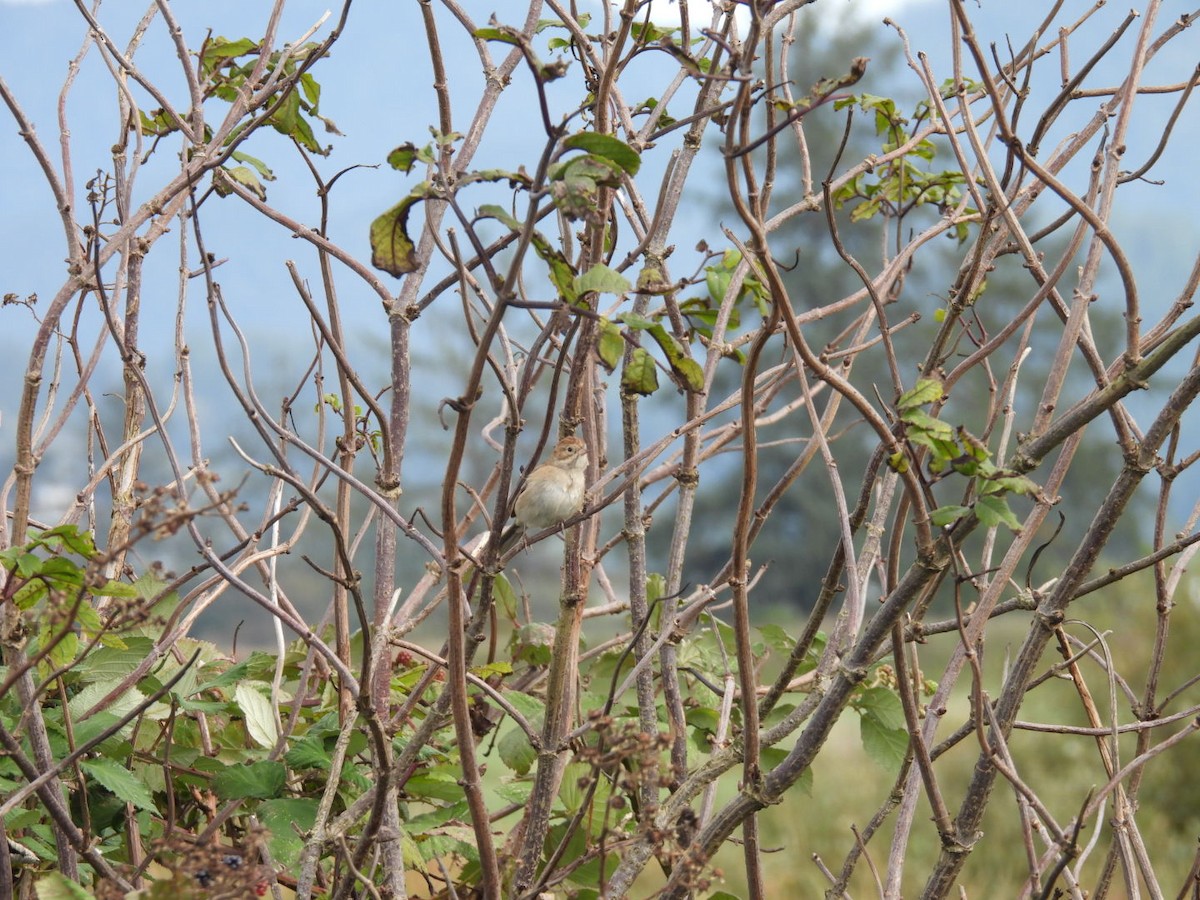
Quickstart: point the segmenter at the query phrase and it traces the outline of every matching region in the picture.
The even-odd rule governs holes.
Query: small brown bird
[[[517,523],[508,527],[502,535],[501,552],[506,552],[520,535],[530,528],[550,528],[561,523],[582,511],[585,495],[585,472],[588,462],[587,446],[579,437],[569,436],[560,440],[554,449],[549,460],[536,468],[528,477],[516,500],[513,513]]]

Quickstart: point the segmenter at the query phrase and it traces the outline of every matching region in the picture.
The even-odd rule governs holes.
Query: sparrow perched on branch
[[[588,461],[587,446],[579,437],[569,436],[560,440],[553,450],[549,460],[540,465],[529,474],[515,502],[513,513],[516,522],[504,531],[501,541],[501,553],[506,552],[520,535],[529,528],[542,529],[559,525],[582,510],[585,496],[585,472]]]

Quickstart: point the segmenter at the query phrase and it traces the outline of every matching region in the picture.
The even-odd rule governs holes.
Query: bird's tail
[[[513,522],[502,531],[499,545],[498,556],[502,556],[509,552],[524,535],[525,530],[520,523]]]

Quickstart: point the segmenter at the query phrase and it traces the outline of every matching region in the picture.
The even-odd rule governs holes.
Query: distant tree
[[[81,50],[62,88],[58,133],[44,138],[5,79],[0,95],[52,195],[66,262],[34,299],[10,296],[4,313],[33,329],[11,433],[14,466],[1,489],[0,896],[259,896],[285,885],[301,897],[436,896],[718,896],[717,854],[740,861],[725,875],[751,898],[768,897],[767,810],[810,789],[817,760],[836,760],[835,723],[853,710],[866,752],[895,779],[832,869],[808,846],[786,846],[786,868],[813,856],[830,894],[944,897],[996,888],[970,884],[969,859],[1002,859],[1026,896],[1188,893],[1191,839],[1147,841],[1142,776],[1177,768],[1197,729],[1196,654],[1170,627],[1199,535],[1200,505],[1180,517],[1170,500],[1198,458],[1181,430],[1199,395],[1197,265],[1170,308],[1150,310],[1139,295],[1139,269],[1116,236],[1115,200],[1159,159],[1125,160],[1135,131],[1170,147],[1177,117],[1143,102],[1149,92],[1188,102],[1193,69],[1148,81],[1145,65],[1192,24],[1089,7],[1073,19],[1057,4],[1034,26],[1016,3],[1005,36],[977,33],[972,8],[953,0],[941,25],[956,51],[940,72],[895,25],[896,89],[867,91],[871,65],[851,31],[807,72],[792,66],[804,0],[682,6],[679,26],[657,24],[637,0],[587,13],[551,0],[481,21],[452,1],[410,5],[395,51],[428,55],[436,120],[388,122],[403,130],[371,184],[361,244],[339,237],[353,162],[338,159],[320,79],[348,65],[374,90],[386,65],[332,53],[362,13],[349,4],[290,42],[280,32],[283,0],[252,38],[185,28],[165,0],[130,27],[79,2]],[[193,633],[200,614],[228,615],[231,594],[252,603],[272,629],[270,649],[218,647]],[[1147,653],[1082,620],[1141,574],[1153,585],[1120,627],[1152,636]],[[71,129],[77,65],[114,83],[114,128]],[[244,322],[255,304],[311,325],[306,343],[248,337]],[[386,345],[387,371],[372,366],[346,324],[366,296]],[[432,505],[409,501],[418,436],[437,452],[440,488]],[[562,578],[551,588],[519,573],[562,532]],[[807,595],[812,607],[795,628],[752,616],[752,609]],[[164,357],[141,331],[168,296],[177,331]],[[240,259],[277,272],[287,292],[223,280]],[[1069,685],[1071,701],[1040,724],[1019,720],[1023,705]],[[1054,566],[1042,555],[1059,506],[1077,527]],[[766,581],[764,548],[807,560],[791,581]],[[557,513],[530,514],[522,489],[544,479]],[[1101,432],[1115,463],[1104,470],[1083,454],[1085,433]],[[295,258],[262,259],[265,233],[294,237]],[[100,146],[112,159],[81,184],[74,161]],[[171,572],[157,541],[184,543],[192,561]],[[700,247],[675,245],[683,218],[706,223]],[[300,587],[327,599],[320,619],[293,602]],[[982,832],[986,811],[1010,823],[1009,842]],[[588,491],[576,510],[578,443],[584,441]],[[713,170],[730,205],[722,223],[711,212]],[[1100,309],[1122,318],[1115,336],[1092,327]],[[646,529],[669,535],[655,571]],[[861,779],[843,767],[833,788],[848,795]],[[1048,798],[1084,782],[1065,813]],[[1137,492],[1153,494],[1154,518],[1137,517]],[[970,756],[966,780],[952,780],[954,756]],[[101,392],[120,368],[119,407]],[[225,392],[211,408],[197,398],[215,383]],[[303,163],[285,178],[280,146]],[[1098,61],[1121,80],[1098,83]],[[1119,525],[1137,538],[1113,547]]]
[[[878,150],[890,119],[901,134],[929,115],[929,105],[905,78],[902,51],[876,24],[852,19],[834,26],[812,5],[799,13],[790,54],[792,84],[810,86],[832,76],[855,54],[871,57],[868,72],[855,88],[865,103],[847,107],[841,114],[806,118],[804,150],[793,144],[781,144],[776,191],[779,196],[802,196],[804,172],[815,182],[823,181],[844,159],[861,159]],[[827,480],[807,478],[794,481],[775,504],[776,527],[765,529],[754,542],[755,560],[767,564],[759,583],[761,597],[810,608],[820,592],[818,573],[838,542],[838,534],[821,526],[834,498]],[[822,305],[825,298],[842,297],[860,287],[862,282],[831,241],[825,207],[818,205],[783,221],[772,235],[772,250],[782,270],[781,277],[804,309]],[[943,240],[923,251],[923,262],[908,269],[885,300],[888,315],[898,328],[893,338],[898,359],[919,359],[937,325],[962,254],[957,241]],[[873,272],[887,261],[886,243],[904,232],[892,223],[901,217],[911,231],[919,220],[928,226],[939,213],[940,203],[912,188],[905,204],[883,199],[894,215],[867,214],[880,195],[869,177],[844,189],[833,210],[840,240],[846,252]],[[1080,500],[1060,522],[1042,529],[1048,543],[1040,557],[1043,568],[1065,565],[1122,462],[1108,436],[1092,431],[1076,453],[1081,462],[1066,474],[1064,494]],[[718,571],[725,561],[740,484],[736,476],[723,478],[717,468],[708,489],[697,496],[697,515],[710,526],[695,534],[687,558],[696,579]],[[1027,298],[1028,275],[1012,247],[1002,254],[986,279],[986,302],[975,304],[971,312],[979,328],[997,329],[1019,313]],[[855,491],[878,443],[852,410],[829,431],[838,436],[837,456],[843,489]],[[760,500],[784,478],[796,456],[794,419],[786,418],[761,431]],[[1015,396],[1018,411],[1035,407],[1052,363],[1057,336],[1049,330],[1034,329]],[[862,355],[846,377],[859,391],[870,396],[890,381],[884,355]],[[813,346],[844,351],[845,331],[859,313],[853,308],[844,315],[813,321],[806,331]],[[1118,527],[1118,546],[1149,548],[1137,526],[1153,513],[1152,499],[1143,493]],[[1099,304],[1090,310],[1089,325],[1102,346],[1119,340],[1121,311]],[[944,171],[957,197],[960,179],[946,148],[933,143],[930,169]],[[987,410],[965,406],[954,423],[976,430],[985,426]],[[1068,391],[1086,392],[1091,378],[1078,364],[1068,371]],[[719,392],[735,390],[736,372],[718,371],[713,382]],[[1041,242],[1048,252],[1062,254],[1067,244],[1060,234],[1047,234]],[[651,547],[664,557],[669,534],[651,533]],[[728,196],[714,200],[725,220],[734,212]],[[969,388],[984,398],[989,386],[972,381]],[[964,336],[959,353],[965,356],[971,345]],[[950,590],[941,590],[943,602],[950,601]]]

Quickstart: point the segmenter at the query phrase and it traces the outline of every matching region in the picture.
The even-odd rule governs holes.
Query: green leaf
[[[623,372],[621,382],[622,390],[628,393],[634,393],[644,396],[652,394],[658,387],[657,371],[652,357],[644,348],[636,347],[633,351]]]
[[[258,817],[268,832],[268,844],[275,864],[287,869],[298,865],[304,844],[303,834],[311,830],[316,818],[318,802],[312,799],[282,798],[263,802],[258,808]]]
[[[62,668],[68,666],[74,661],[79,649],[79,637],[73,632],[68,632],[50,649],[47,659],[54,668]],[[53,627],[47,621],[47,627],[39,632],[39,645],[44,646],[48,645],[53,636]]]
[[[262,161],[241,151],[234,151],[231,155],[235,161],[246,163],[253,167],[264,180],[271,181],[276,180],[276,177],[271,169]]]
[[[601,156],[587,154],[552,166],[550,170],[550,193],[554,203],[568,218],[601,221],[602,215],[599,206],[599,191],[601,187],[620,187],[623,171],[618,165]]]
[[[532,793],[534,785],[531,781],[513,781],[497,785],[494,789],[497,796],[507,803],[523,805],[527,802]]]
[[[1024,476],[1016,475],[1002,475],[989,479],[989,483],[995,485],[1000,490],[1027,496],[1036,496],[1040,491],[1040,487],[1030,479]]]
[[[648,331],[666,355],[667,361],[680,386],[685,389],[698,392],[703,390],[704,382],[703,370],[698,362],[688,357],[682,346],[660,323],[656,323]]]
[[[147,115],[139,108],[138,113],[138,120],[143,133],[160,138],[166,136],[175,130],[175,122],[169,118],[165,109],[154,109],[154,115]]]
[[[913,388],[902,394],[897,403],[897,407],[901,412],[937,401],[943,396],[943,387],[941,382],[936,379],[926,378],[919,380]]]
[[[992,495],[978,497],[975,506],[975,511],[981,523],[987,527],[992,527],[1002,525],[1017,533],[1021,532],[1021,524],[1003,497]]]
[[[624,353],[625,343],[621,330],[618,326],[606,318],[600,317],[600,331],[596,346],[599,359],[606,370],[610,373],[614,371]]]
[[[493,600],[500,609],[506,613],[514,620],[518,617],[518,598],[508,578],[502,574],[498,574],[493,582]]]
[[[856,699],[855,706],[862,711],[876,717],[882,726],[891,729],[906,729],[906,724],[902,703],[896,691],[882,686],[866,688]]]
[[[521,627],[513,636],[513,662],[524,662],[534,665],[546,665],[550,662],[555,635],[555,627],[542,623],[530,623]]]
[[[156,611],[160,614],[172,612],[180,600],[176,593],[167,590],[169,583],[151,573],[147,572],[137,578],[132,585],[140,599],[156,603]],[[156,638],[160,632],[154,632],[152,636]]]
[[[236,686],[234,693],[234,700],[244,715],[247,732],[256,743],[265,748],[272,748],[277,741],[278,733],[274,712],[270,702],[265,696],[249,684],[241,683]]]
[[[706,285],[713,304],[719,306],[723,301],[732,279],[733,271],[725,266],[712,266],[706,268]]]
[[[513,722],[507,728],[497,744],[497,749],[501,760],[511,771],[520,776],[528,774],[536,762],[537,758],[537,753],[523,730]]]
[[[450,771],[448,768],[423,772],[413,776],[405,784],[405,793],[412,797],[428,800],[438,800],[449,803],[463,802],[466,793],[460,782],[461,772]]]
[[[762,749],[760,757],[764,770],[773,769],[784,762],[788,754],[785,749],[778,747],[767,747]],[[814,780],[812,769],[809,767],[803,771],[794,786],[802,795],[811,796]]]
[[[855,704],[860,713],[860,734],[864,748],[870,758],[886,770],[893,773],[899,770],[907,751],[909,739],[899,697],[891,690],[881,687],[867,689]]]
[[[674,33],[680,29],[668,29],[660,28],[652,23],[646,22],[633,24],[630,31],[637,41],[644,43],[648,43],[659,40]]]
[[[300,96],[298,92],[292,91],[285,97],[283,101],[271,116],[269,120],[272,125],[278,132],[287,136],[294,136],[299,126],[301,109],[300,102]]]
[[[577,761],[568,763],[564,770],[558,796],[569,814],[578,811],[587,798],[587,794],[593,782],[597,785],[590,801],[594,809],[602,809],[611,794],[611,782],[598,774],[591,764]],[[599,827],[605,827],[606,823],[597,820],[594,824]],[[597,819],[604,818],[598,815]]]
[[[197,688],[197,692],[206,692],[224,688],[230,685],[236,685],[240,680],[250,677],[251,661],[247,659],[218,673],[213,673],[214,677],[210,678]]]
[[[483,680],[502,679],[512,675],[513,668],[510,662],[501,660],[496,660],[491,662],[473,666],[470,667],[469,672],[474,675]]]
[[[873,716],[865,715],[860,720],[860,734],[865,751],[872,760],[890,773],[898,772],[907,751],[908,735],[905,730],[884,729]]]
[[[99,712],[80,722],[73,723],[73,736],[77,746],[81,745],[98,738],[100,734],[112,728],[119,720],[118,716],[105,712]],[[132,731],[132,725],[127,725],[106,741],[102,743],[98,749],[100,753],[110,751],[121,739]]]
[[[625,312],[620,315],[619,319],[623,324],[632,329],[639,330],[648,330],[654,327],[656,323],[654,320],[637,314],[632,312]]]
[[[666,578],[660,573],[652,573],[647,577],[646,592],[646,600],[648,604],[653,604],[666,594]]]
[[[951,525],[969,514],[971,511],[969,507],[954,505],[946,505],[933,510],[930,516],[931,522],[935,525],[941,527]]]
[[[490,183],[508,182],[511,188],[522,187],[527,188],[531,186],[531,179],[522,171],[513,171],[505,169],[484,169],[465,173],[459,177],[458,186],[469,184],[485,182]],[[451,136],[456,140],[463,136],[455,132]]]
[[[406,830],[412,833],[428,832],[448,824],[460,823],[469,818],[470,810],[468,803],[464,800],[456,803],[413,816],[405,821]]]
[[[574,268],[562,252],[552,246],[543,235],[535,231],[532,240],[535,251],[540,258],[548,264],[550,279],[561,295],[569,304],[578,301],[578,294],[576,286],[576,277]]]
[[[493,218],[499,221],[505,225],[512,231],[519,231],[521,227],[521,223],[504,208],[494,204],[484,204],[478,208],[478,216],[481,218]]]
[[[640,167],[640,156],[632,147],[612,135],[589,132],[580,132],[565,139],[563,143],[565,148],[582,150],[588,153],[610,160],[631,176],[636,174]]]
[[[918,430],[908,435],[909,440],[915,444],[926,446],[931,450],[932,454],[928,464],[931,471],[937,473],[943,471],[948,463],[957,457],[959,450],[957,443],[932,437],[926,432]]]
[[[314,769],[327,771],[330,767],[331,761],[322,741],[307,736],[295,741],[284,756],[287,765],[295,770]]]
[[[567,840],[567,824],[555,824],[550,829],[548,836],[548,845],[554,847],[566,840],[566,848],[560,861],[565,871],[570,873],[566,885],[573,888],[569,893],[572,897],[581,889],[585,892],[589,889],[593,891],[610,877],[620,860],[620,853],[595,854],[595,838],[584,828],[577,829]],[[591,817],[594,824],[606,820],[603,815],[597,814]]]
[[[434,139],[435,143],[441,148],[450,147],[455,143],[463,139],[464,135],[461,132],[453,131],[442,133],[430,125],[429,130]],[[466,173],[465,177],[468,183],[473,180],[491,180],[487,172],[499,170],[483,170],[473,173]]]
[[[311,126],[307,119],[298,118],[293,128],[287,134],[303,147],[313,153],[324,156],[329,155],[329,148],[323,148],[316,139]],[[328,119],[323,119],[328,130],[332,124]]]
[[[493,41],[498,41],[514,45],[520,45],[520,40],[511,29],[506,29],[491,27],[486,28],[478,28],[473,32],[473,36],[480,40]]]
[[[978,462],[984,462],[990,460],[990,453],[986,445],[972,435],[960,425],[957,430],[957,436],[963,448],[965,453]]]
[[[44,578],[48,578],[55,582],[57,587],[67,589],[84,587],[85,579],[85,572],[75,561],[64,556],[54,556],[44,561],[41,566],[39,574]]]
[[[318,109],[321,91],[321,86],[310,72],[305,72],[300,79],[300,86],[303,92],[305,99],[311,107],[313,112]]]
[[[478,851],[473,842],[474,838],[471,827],[465,826],[446,826],[432,833],[426,833],[418,846],[424,862],[428,864],[439,858],[444,859],[453,855],[461,856],[465,861],[462,877],[472,883],[479,879],[471,874],[473,868],[478,872]]]
[[[757,629],[766,642],[775,650],[782,653],[790,653],[796,643],[796,639],[789,635],[783,627],[776,624],[768,623],[757,627]]]
[[[156,812],[157,808],[151,792],[144,782],[123,766],[113,760],[100,758],[81,761],[82,770],[121,800],[149,812]]]
[[[856,205],[852,211],[850,217],[850,221],[856,223],[868,220],[872,218],[879,213],[881,206],[880,200],[873,200]]]
[[[230,60],[257,50],[257,45],[247,37],[232,41],[222,37],[216,37],[211,39],[204,45],[201,56],[201,68],[207,74],[211,74],[223,61]]]
[[[419,158],[420,150],[412,142],[405,142],[391,151],[385,159],[391,167],[406,174],[410,173]]]
[[[518,691],[505,692],[505,697],[512,706],[535,728],[540,728],[544,720],[545,710],[544,702],[537,697]]]
[[[90,560],[97,556],[97,552],[91,532],[81,529],[76,525],[61,525],[49,529],[33,532],[36,544],[60,545],[85,559]]]
[[[631,284],[627,279],[606,265],[598,263],[579,276],[576,282],[576,289],[579,295],[591,291],[601,293],[624,294],[630,290]]]
[[[823,631],[818,632],[810,647],[808,652],[798,671],[801,675],[815,669],[826,648],[827,640],[827,635]]]
[[[77,671],[84,676],[86,681],[107,680],[117,681],[134,671],[153,649],[153,641],[150,637],[130,636],[125,639],[125,646],[121,648],[102,647],[89,654],[81,661]]]
[[[47,585],[39,579],[28,582],[20,587],[13,596],[13,601],[20,610],[29,610],[38,604],[47,593]]]
[[[208,59],[231,58],[247,54],[257,49],[257,44],[248,38],[243,38],[231,41],[223,37],[215,37],[204,47],[204,57]]]
[[[40,570],[43,558],[19,548],[9,548],[0,552],[0,562],[7,569],[22,579],[27,579]]]
[[[227,766],[216,772],[213,778],[213,788],[219,798],[225,800],[254,798],[261,799],[272,799],[280,796],[286,785],[286,768],[281,762],[262,760],[253,763]]]
[[[932,438],[943,440],[952,440],[954,436],[954,427],[943,421],[930,415],[918,407],[913,407],[903,411],[900,418],[912,428],[920,429]]]
[[[558,28],[567,29],[566,24],[560,19],[539,19],[535,27],[534,32],[539,34],[548,29],[553,28]],[[576,22],[580,28],[586,28],[589,22],[591,17],[589,13],[582,13],[577,17]]]
[[[689,707],[685,713],[685,721],[690,728],[701,730],[710,734],[715,734],[719,728],[720,716],[717,710],[709,707]],[[707,737],[704,742],[707,744]]]
[[[122,679],[114,678],[109,680],[97,680],[86,685],[68,700],[68,710],[72,719],[79,720],[87,711],[91,710],[121,685]],[[145,697],[134,687],[130,687],[116,697],[106,701],[102,711],[119,717],[131,712],[145,701]]]

